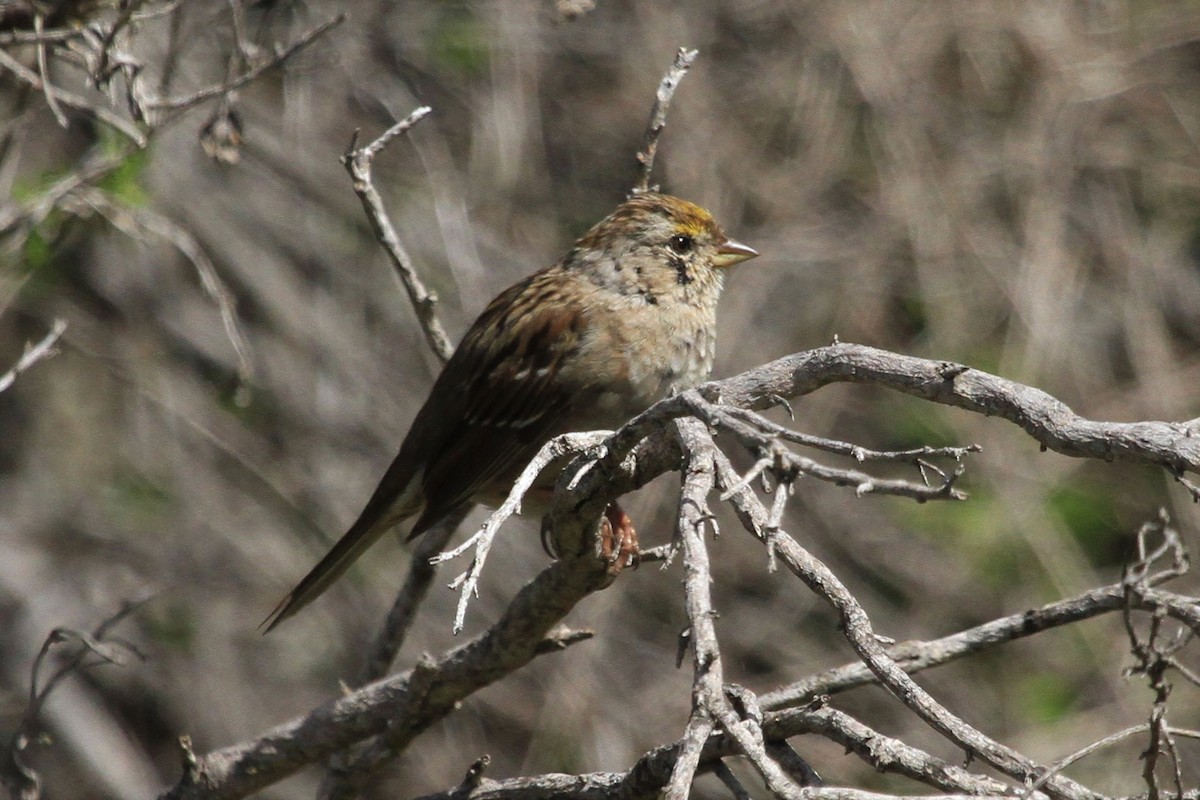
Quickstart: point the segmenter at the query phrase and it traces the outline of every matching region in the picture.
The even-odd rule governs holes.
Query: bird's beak
[[[758,256],[758,252],[750,247],[734,240],[727,240],[718,247],[715,262],[716,266],[722,268],[729,267]]]

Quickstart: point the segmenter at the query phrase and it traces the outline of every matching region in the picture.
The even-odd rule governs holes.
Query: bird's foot
[[[637,534],[631,519],[616,503],[608,506],[601,522],[600,533],[602,555],[609,563],[609,574],[614,576],[627,566],[637,567],[640,562],[640,552]]]

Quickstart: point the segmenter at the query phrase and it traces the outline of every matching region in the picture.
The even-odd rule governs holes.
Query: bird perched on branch
[[[534,274],[499,294],[473,323],[435,383],[394,460],[361,514],[335,546],[281,602],[266,623],[268,631],[317,598],[384,532],[413,516],[412,539],[458,508],[474,501],[496,506],[504,500],[517,476],[547,440],[564,432],[616,428],[673,391],[691,387],[709,377],[715,353],[716,309],[724,278],[723,269],[759,255],[754,249],[728,238],[706,209],[664,193],[637,193],[586,233],[557,264]],[[627,516],[614,506],[605,514],[617,537],[634,536]],[[556,475],[544,476],[539,490],[546,500]]]

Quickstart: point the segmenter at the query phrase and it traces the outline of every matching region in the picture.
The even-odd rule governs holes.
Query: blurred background
[[[199,142],[220,101],[193,108],[98,184],[116,202],[173,220],[210,260],[244,344],[240,358],[220,306],[173,238],[128,235],[100,214],[60,209],[0,239],[0,373],[60,317],[69,323],[55,358],[36,365],[0,396],[0,732],[6,739],[24,709],[32,658],[55,625],[89,629],[129,599],[153,596],[117,630],[147,656],[69,679],[45,708],[51,742],[29,754],[53,798],[145,797],[178,777],[175,737],[189,733],[199,752],[236,743],[336,696],[355,676],[409,564],[407,548],[387,540],[319,602],[266,638],[256,626],[357,514],[392,457],[438,370],[338,160],[356,128],[370,139],[421,103],[435,112],[376,159],[375,180],[416,266],[441,299],[441,315],[455,340],[494,293],[556,259],[629,191],[653,92],[680,45],[701,53],[675,97],[654,180],[666,190],[707,206],[728,231],[764,254],[731,274],[721,311],[718,377],[839,338],[910,354],[963,362],[1048,391],[1088,418],[1189,420],[1200,414],[1200,5],[1163,2],[667,2],[514,0],[486,2],[280,2],[246,3],[245,38],[266,52],[343,10],[348,20],[231,98],[245,139],[234,164],[211,159]],[[1164,505],[1194,548],[1198,515],[1186,492],[1160,469],[1085,462],[1047,453],[1012,425],[861,386],[834,386],[795,402],[796,428],[877,448],[980,443],[963,482],[969,502],[920,504],[801,481],[785,526],[833,568],[865,605],[879,633],[899,640],[934,637],[1118,580],[1138,526]],[[673,666],[682,613],[681,570],[644,566],[579,606],[567,622],[598,634],[474,696],[397,761],[372,796],[408,796],[455,786],[472,760],[490,753],[489,777],[627,768],[644,752],[681,734],[689,708],[690,669]],[[918,680],[971,724],[1045,763],[1149,716],[1153,696],[1142,679],[1122,677],[1131,662],[1122,621],[1113,614],[925,673]],[[727,678],[761,692],[853,659],[831,613],[787,573],[768,574],[763,550],[726,517],[711,548]],[[32,203],[65,173],[114,146],[114,133],[68,109],[69,129],[57,126],[43,95],[0,73],[0,202]],[[127,45],[157,82],[170,55],[172,94],[222,82],[235,35],[229,5],[202,2],[138,22]],[[495,546],[461,638],[449,633],[456,595],[435,589],[396,667],[483,631],[517,589],[545,565],[534,522],[518,521]],[[886,693],[868,687],[834,698],[833,705],[955,762],[963,760]],[[919,787],[875,772],[829,743],[802,737],[791,742],[831,783],[910,793]],[[1130,739],[1066,771],[1110,794],[1141,793],[1141,738]],[[646,546],[669,541],[678,480],[667,475],[626,502]],[[1200,691],[1178,680],[1169,721],[1200,728]],[[321,773],[314,768],[263,793],[264,797],[311,797]],[[80,71],[65,60],[50,65],[55,84],[88,92]],[[1200,781],[1197,743],[1181,741],[1185,780]],[[696,796],[726,796],[713,778],[700,779]],[[32,66],[33,48],[7,45],[6,52]]]

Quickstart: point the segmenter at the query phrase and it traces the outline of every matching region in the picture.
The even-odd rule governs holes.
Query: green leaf
[[[103,177],[97,185],[120,202],[131,207],[145,207],[148,203],[148,196],[141,183],[142,176],[148,160],[148,152],[143,150],[134,152],[124,159],[119,166]]]

